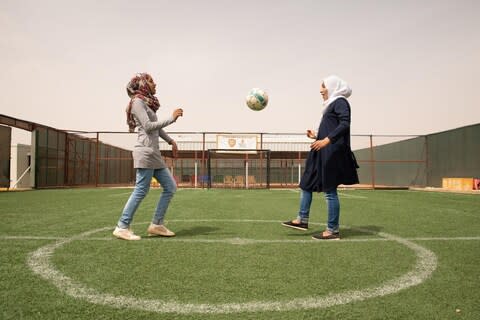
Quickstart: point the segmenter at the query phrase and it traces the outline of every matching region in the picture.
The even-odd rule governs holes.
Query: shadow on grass
[[[383,227],[379,226],[369,225],[367,226],[352,226],[348,228],[345,228],[341,230],[341,234],[342,238],[350,237],[363,236],[377,236],[377,233],[381,232],[383,228]]]
[[[180,231],[176,232],[177,236],[189,236],[206,235],[214,233],[217,233],[215,232],[221,229],[217,227],[205,226],[196,226],[188,229],[178,230]]]
[[[310,237],[314,234],[321,232],[322,229],[319,227],[310,227],[309,230],[298,230],[293,228],[287,227],[286,227],[282,225],[281,228],[288,234],[285,234],[289,237],[303,237],[307,236]]]
[[[354,226],[342,228],[340,229],[341,238],[352,238],[362,236],[377,236],[377,233],[384,229],[380,226],[376,226],[371,225],[367,226]],[[326,229],[323,227],[315,228],[311,228],[307,231],[296,230],[291,228],[284,227],[288,233],[287,234],[288,237],[310,237],[315,234],[318,234]]]

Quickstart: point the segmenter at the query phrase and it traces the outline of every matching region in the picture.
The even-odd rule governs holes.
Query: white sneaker
[[[136,235],[129,229],[125,229],[117,227],[116,227],[113,233],[114,236],[120,239],[129,240],[140,240],[141,238],[141,237]]]
[[[168,229],[163,225],[158,225],[151,223],[147,230],[149,236],[156,236],[171,237],[175,236],[175,233]]]

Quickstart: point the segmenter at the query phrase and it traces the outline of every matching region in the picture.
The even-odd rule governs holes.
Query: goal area
[[[270,150],[264,149],[208,149],[207,166],[207,184],[208,188],[225,188],[248,189],[266,189],[270,188]]]

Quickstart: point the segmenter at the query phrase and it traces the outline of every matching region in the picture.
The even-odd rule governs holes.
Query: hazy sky
[[[350,1],[296,0],[152,1],[46,0],[0,0],[0,113],[62,129],[97,131],[127,131],[124,110],[129,100],[125,90],[126,83],[137,72],[150,72],[157,83],[158,96],[162,106],[158,116],[164,116],[178,106],[184,107],[184,117],[166,131],[210,131],[301,132],[318,125],[323,109],[319,88],[322,78],[334,73],[350,83],[352,90],[352,134],[426,134],[480,122],[480,107],[478,86],[480,79],[480,0]],[[246,107],[244,97],[253,86],[266,90],[270,97],[269,105],[263,111],[253,112]]]

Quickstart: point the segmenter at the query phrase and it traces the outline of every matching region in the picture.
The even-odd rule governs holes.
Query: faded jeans
[[[136,168],[136,185],[124,208],[121,216],[117,224],[118,228],[128,228],[132,221],[135,213],[141,202],[147,194],[150,188],[152,177],[155,177],[163,189],[161,196],[153,216],[152,223],[157,224],[163,224],[164,217],[168,208],[169,204],[175,193],[177,188],[176,183],[170,172],[167,168],[157,169],[148,169]]]
[[[339,232],[339,225],[340,205],[336,188],[329,191],[324,192],[327,205],[328,213],[327,230],[334,232]],[[300,207],[298,215],[298,219],[303,223],[308,223],[311,204],[312,202],[312,192],[310,191],[301,190]]]

